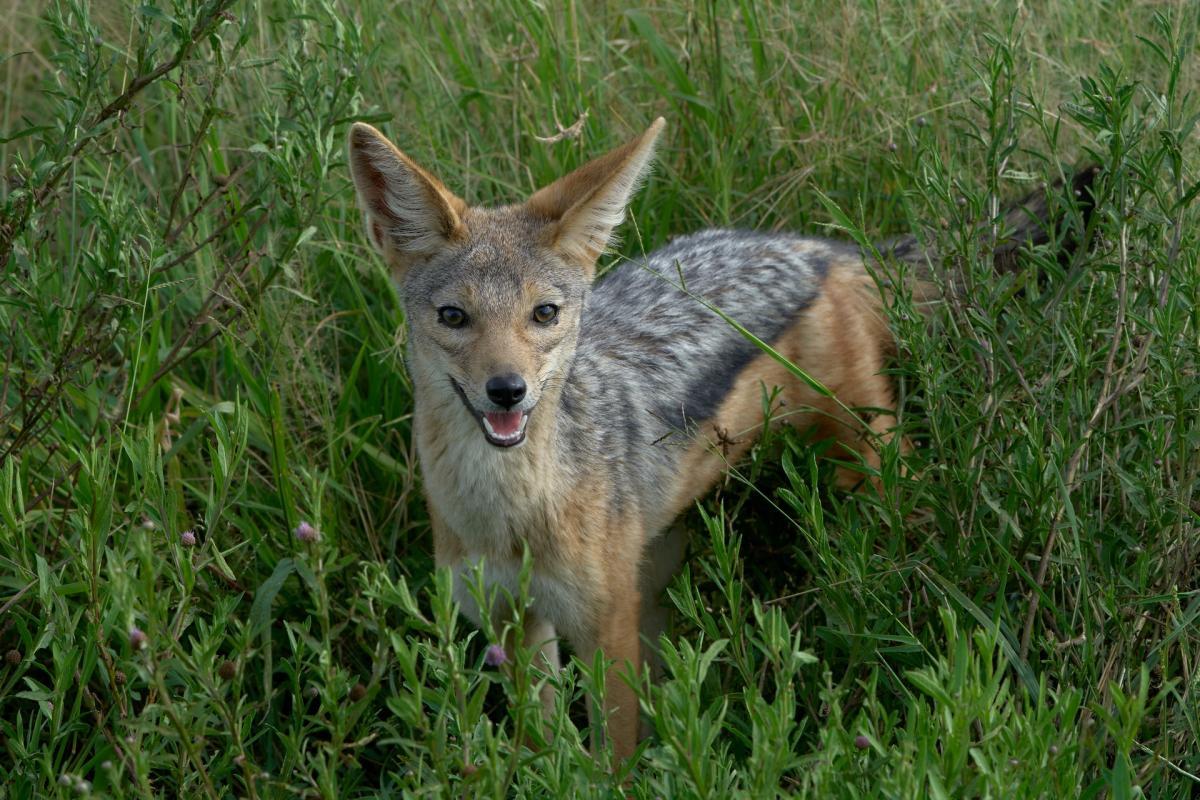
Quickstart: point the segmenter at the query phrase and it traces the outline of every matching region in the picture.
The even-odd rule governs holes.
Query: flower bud
[[[320,538],[319,531],[306,521],[301,521],[299,525],[294,529],[294,534],[297,539],[302,542],[315,542]]]
[[[508,662],[508,657],[502,646],[498,644],[492,644],[487,647],[484,657],[484,661],[487,666],[494,667],[498,667]]]

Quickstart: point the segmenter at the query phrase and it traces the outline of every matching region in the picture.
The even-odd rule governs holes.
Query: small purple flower
[[[857,749],[864,750],[870,746],[870,741],[867,736],[860,734],[854,738],[854,745]]]
[[[306,521],[301,521],[299,525],[294,529],[294,534],[297,539],[302,542],[316,542],[319,538],[319,531]]]
[[[191,530],[185,530],[180,536],[181,544],[186,547],[194,547],[197,541],[195,533]]]
[[[506,653],[502,646],[498,644],[492,644],[487,647],[484,657],[484,661],[487,666],[494,667],[498,667],[508,662],[508,658]]]
[[[129,640],[131,647],[135,650],[142,650],[147,646],[148,638],[146,634],[140,629],[135,626],[129,630]]]

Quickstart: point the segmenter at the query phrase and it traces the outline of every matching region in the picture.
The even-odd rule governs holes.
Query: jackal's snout
[[[487,439],[493,445],[507,447],[518,444],[523,440],[530,409],[519,409],[527,395],[527,386],[523,377],[515,371],[505,370],[499,372],[488,379],[485,384],[485,393],[489,401],[504,411],[487,410],[482,413],[480,421]]]

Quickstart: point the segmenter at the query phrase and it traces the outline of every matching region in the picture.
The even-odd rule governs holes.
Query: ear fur
[[[464,235],[462,217],[466,211],[466,204],[447,189],[443,184],[400,151],[375,128],[365,123],[354,123],[348,137],[349,164],[360,207],[363,212],[368,239],[399,271],[417,261],[427,258]]]
[[[612,241],[612,231],[623,221],[628,203],[647,172],[653,156],[655,142],[666,122],[660,117],[638,138],[593,160],[535,193],[525,205],[536,216],[554,222],[548,231],[551,246],[589,271],[593,270],[597,259]]]

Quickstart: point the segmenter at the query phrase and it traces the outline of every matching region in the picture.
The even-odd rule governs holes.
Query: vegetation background
[[[153,0],[143,3],[7,0],[0,22],[0,781],[0,797],[356,797],[380,795],[722,797],[1195,797],[1200,786],[1200,483],[1196,5],[1128,0],[997,3],[672,0],[638,10],[606,2],[310,0]],[[538,726],[525,653],[513,652],[517,681],[484,664],[488,636],[459,621],[432,559],[410,432],[411,392],[401,361],[402,315],[384,268],[364,243],[343,156],[349,122],[372,120],[455,190],[476,203],[510,202],[638,131],[660,113],[669,120],[656,173],[636,201],[619,261],[701,226],[729,225],[871,239],[916,230],[939,254],[932,271],[949,298],[924,320],[902,296],[889,310],[901,348],[895,367],[903,424],[917,445],[903,474],[889,451],[879,493],[839,494],[798,436],[771,435],[691,517],[690,564],[670,590],[676,613],[665,681],[640,689],[652,734],[637,762],[610,775],[607,754],[584,752],[583,696],[599,694],[597,665],[573,661],[560,677],[562,704],[551,735]],[[990,265],[1001,202],[1043,191],[1066,218],[1062,233],[1085,236],[1076,198],[1053,187],[1066,165],[1102,164],[1085,248],[1059,259],[1056,243],[1024,253],[1020,270],[997,276]],[[316,542],[293,535],[303,521],[320,531]]]

